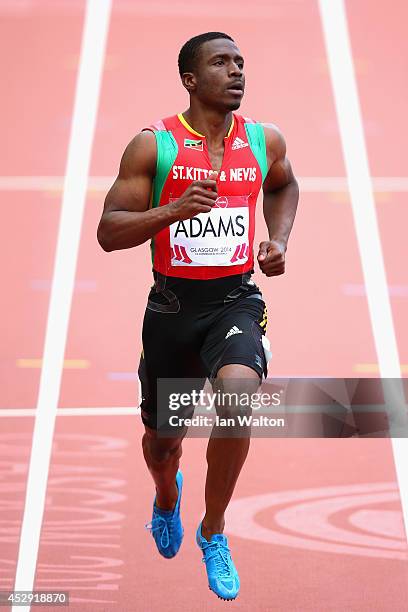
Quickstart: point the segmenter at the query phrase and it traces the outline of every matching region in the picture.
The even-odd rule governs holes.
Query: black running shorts
[[[141,414],[143,423],[153,429],[157,429],[157,379],[202,379],[201,389],[207,378],[213,383],[221,366],[229,364],[243,364],[256,371],[261,379],[267,374],[267,364],[261,338],[266,331],[267,310],[259,287],[252,281],[250,272],[217,279],[197,280],[168,277],[154,271],[155,282],[150,291],[144,317],[142,333],[143,349],[138,370],[142,391]]]

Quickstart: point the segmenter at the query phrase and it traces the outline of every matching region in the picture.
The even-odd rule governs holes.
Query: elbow
[[[289,182],[286,187],[288,189],[289,193],[293,195],[298,201],[299,198],[299,192],[300,194],[299,185],[297,179],[293,176]]]
[[[288,184],[290,185],[298,191],[299,191],[299,185],[297,180],[295,176],[292,173],[291,179]]]
[[[111,234],[108,230],[105,223],[101,220],[98,227],[97,234],[97,238],[98,242],[102,249],[106,252],[110,252],[114,250],[112,243]]]

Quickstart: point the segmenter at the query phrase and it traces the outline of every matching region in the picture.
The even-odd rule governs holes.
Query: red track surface
[[[407,548],[390,442],[386,440],[255,440],[233,499],[237,502],[247,497],[271,495],[257,507],[255,522],[270,531],[267,541],[246,538],[240,520],[242,507],[230,506],[231,546],[241,575],[242,591],[233,608],[282,611],[405,610],[407,598]],[[244,5],[229,1],[148,4],[114,0],[91,169],[91,176],[115,175],[123,148],[139,129],[153,120],[185,109],[188,101],[178,80],[176,57],[181,44],[192,35],[207,30],[228,31],[238,42],[247,62],[247,92],[241,113],[278,124],[286,137],[289,155],[297,177],[331,177],[345,174],[317,4],[314,0],[260,2],[250,18]],[[182,464],[186,480],[183,508],[186,536],[179,557],[171,562],[159,558],[143,525],[150,517],[153,488],[140,451],[141,423],[133,416],[60,417],[57,421],[35,588],[70,590],[71,610],[124,611],[169,609],[184,610],[211,610],[225,605],[209,593],[193,534],[203,509],[206,440],[186,440]],[[349,199],[346,193],[303,192],[288,252],[286,276],[269,280],[257,273],[269,310],[268,334],[274,354],[270,376],[359,376],[358,364],[377,363]],[[2,176],[64,176],[85,2],[0,2],[3,80],[7,93],[0,121],[3,140]],[[151,276],[148,246],[105,255],[95,240],[103,199],[102,191],[88,191],[66,354],[72,365],[64,370],[59,407],[136,406],[137,399],[136,371],[141,345],[141,324]],[[2,360],[2,409],[36,406],[40,369],[32,360],[42,356],[62,190],[2,190],[7,225],[0,245],[3,268]],[[401,77],[408,46],[404,25],[408,16],[405,2],[394,0],[392,11],[366,0],[352,0],[347,9],[372,176],[405,176],[407,83]],[[13,588],[33,423],[33,417],[0,418],[1,509],[1,589]],[[376,203],[401,363],[408,364],[406,244],[405,231],[407,219],[405,193],[376,193]],[[262,214],[258,215],[257,241],[265,237]],[[321,500],[317,507],[301,510],[300,504]],[[333,502],[346,495],[347,503],[340,510]],[[299,519],[291,517],[289,507],[297,506]],[[257,502],[253,499],[245,506],[250,513]],[[334,533],[326,523],[344,530]]]

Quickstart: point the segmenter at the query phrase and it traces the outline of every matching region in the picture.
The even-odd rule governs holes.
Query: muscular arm
[[[268,173],[263,185],[263,212],[269,235],[269,240],[261,243],[258,259],[262,271],[268,276],[280,275],[284,272],[285,263],[284,258],[289,236],[292,228],[297,208],[299,196],[299,189],[289,161],[286,156],[286,143],[280,131],[274,126],[270,124],[264,124],[268,163],[270,164]]]
[[[129,248],[139,245],[150,239],[161,230],[176,221],[190,218],[202,212],[209,213],[217,198],[215,173],[210,173],[208,180],[193,181],[178,200],[156,208],[149,208],[153,181],[155,175],[157,154],[154,133],[145,130],[135,137],[128,145],[123,155],[118,176],[106,197],[102,216],[98,227],[97,236],[100,245],[106,251],[110,251]]]
[[[97,234],[98,242],[105,251],[110,251],[129,248],[142,244],[156,233],[176,220],[177,216],[174,207],[164,206],[149,209],[153,178],[156,170],[156,146],[154,134],[148,130],[137,135],[126,148],[121,161],[118,176],[108,193],[105,200],[103,213],[99,224]]]
[[[270,240],[275,240],[282,243],[286,247],[297,209],[299,191],[297,182],[293,174],[290,162],[286,156],[286,144],[282,135],[276,127],[265,127],[265,134],[268,158],[271,164],[266,178],[263,185],[264,199],[263,207],[265,220],[268,228]]]

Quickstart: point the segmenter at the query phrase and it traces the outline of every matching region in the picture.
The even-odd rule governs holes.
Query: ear
[[[195,91],[197,85],[196,78],[194,74],[190,72],[185,72],[187,73],[183,73],[182,78],[181,76],[183,86],[184,86],[189,93]]]

